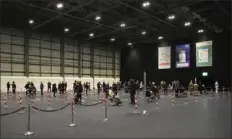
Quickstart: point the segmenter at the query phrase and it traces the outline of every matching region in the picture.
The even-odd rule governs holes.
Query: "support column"
[[[113,68],[112,66],[113,71],[113,75],[116,80],[116,73],[115,72],[116,67],[115,63],[116,65],[115,59],[116,61],[116,54],[114,53],[116,53],[114,49],[113,51],[113,55],[112,62]]]
[[[146,72],[144,72],[144,92],[146,92]]]
[[[29,35],[27,31],[25,31],[24,34],[24,64],[25,62],[24,71],[24,76],[28,77],[29,75]]]
[[[79,71],[79,78],[81,78],[81,70],[82,66],[81,63],[82,65],[81,61],[82,55],[81,42],[79,40],[78,46],[79,56],[78,54],[79,60],[78,59]]]
[[[64,77],[64,41],[63,36],[60,40],[60,75],[63,79],[63,82],[65,80]]]
[[[94,44],[91,44],[90,53],[90,74],[93,80],[93,90],[95,88],[94,85],[95,85],[94,74]]]

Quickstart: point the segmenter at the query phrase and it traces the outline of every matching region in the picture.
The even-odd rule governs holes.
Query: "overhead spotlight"
[[[94,36],[94,33],[90,33],[89,36],[92,37]]]
[[[202,29],[200,29],[199,28],[198,33],[203,33],[205,31]]]
[[[57,3],[56,5],[57,9],[62,9],[63,7],[63,3]]]
[[[146,1],[142,3],[142,7],[145,8],[149,7],[150,6],[150,2],[148,1]]]
[[[127,45],[132,46],[132,43],[130,42],[127,43],[129,44]]]
[[[121,28],[122,26],[122,28],[126,26],[126,24],[125,23],[121,23],[120,26]]]
[[[185,21],[184,26],[190,26],[192,24],[190,22],[186,22]]]
[[[175,15],[170,15],[169,14],[168,19],[171,20],[175,19]]]
[[[95,17],[96,22],[97,21],[101,20],[101,15],[100,17],[99,15]]]
[[[141,33],[142,35],[146,35],[146,31],[142,31]]]
[[[115,38],[114,38],[109,39],[113,42],[114,40],[115,42]]]
[[[161,36],[159,36],[158,39],[161,40],[164,38]]]
[[[29,24],[34,24],[34,20],[31,19],[27,22],[29,22]]]
[[[65,33],[66,32],[69,32],[69,28],[64,28]]]

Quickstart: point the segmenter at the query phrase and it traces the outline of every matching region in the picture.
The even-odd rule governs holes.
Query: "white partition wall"
[[[91,88],[95,87],[96,88],[99,81],[102,83],[103,81],[112,85],[113,82],[119,81],[120,69],[120,53],[113,50],[110,47],[101,45],[91,44],[87,42],[80,42],[68,39],[56,37],[51,35],[42,34],[26,32],[14,29],[0,28],[0,55],[1,91],[6,93],[6,83],[9,81],[11,84],[15,80],[17,87],[18,92],[22,88],[23,91],[25,91],[24,86],[28,81],[33,82],[38,90],[40,86],[40,82],[44,83],[46,90],[48,81],[58,84],[58,83],[63,81],[67,82],[68,86],[68,90],[72,90],[73,82],[76,80],[84,82],[90,82]]]

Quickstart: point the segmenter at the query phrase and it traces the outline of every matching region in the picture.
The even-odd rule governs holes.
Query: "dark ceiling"
[[[222,1],[216,0],[212,1],[206,0],[149,0],[151,4],[149,8],[142,8],[142,3],[146,0],[62,0],[26,0],[28,1],[20,0],[3,0],[1,3],[1,25],[16,28],[20,28],[24,30],[34,30],[37,32],[48,33],[59,36],[64,35],[67,37],[71,37],[74,39],[105,43],[111,43],[123,46],[125,46],[129,41],[135,44],[144,43],[150,44],[158,41],[158,36],[163,36],[165,40],[185,39],[197,35],[198,29],[204,29],[205,32],[210,33],[216,33],[231,32],[231,1]],[[64,5],[63,9],[56,9],[56,3],[61,1]],[[184,27],[184,21],[191,21],[191,27]],[[166,18],[171,14],[173,14],[177,17],[171,21]],[[32,25],[28,24],[28,19],[32,19],[36,22]],[[64,28],[66,27],[70,28],[70,32],[64,34]],[[126,23],[126,27],[122,29],[119,24],[123,22]],[[94,21],[97,15],[101,16],[101,21]],[[95,33],[95,37],[90,38],[88,34],[92,32]],[[148,33],[145,35],[141,35],[141,31],[145,30]],[[109,41],[112,37],[116,38],[114,43]]]

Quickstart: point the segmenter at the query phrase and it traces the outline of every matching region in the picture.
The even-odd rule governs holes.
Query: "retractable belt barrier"
[[[52,110],[38,108],[34,106],[32,106],[33,109],[44,112],[54,112],[62,110],[69,106],[70,104],[69,103],[64,106],[60,108],[56,109],[50,109]]]
[[[10,115],[18,112],[26,108],[27,107],[23,107],[14,111],[2,114],[0,114],[0,117]]]

